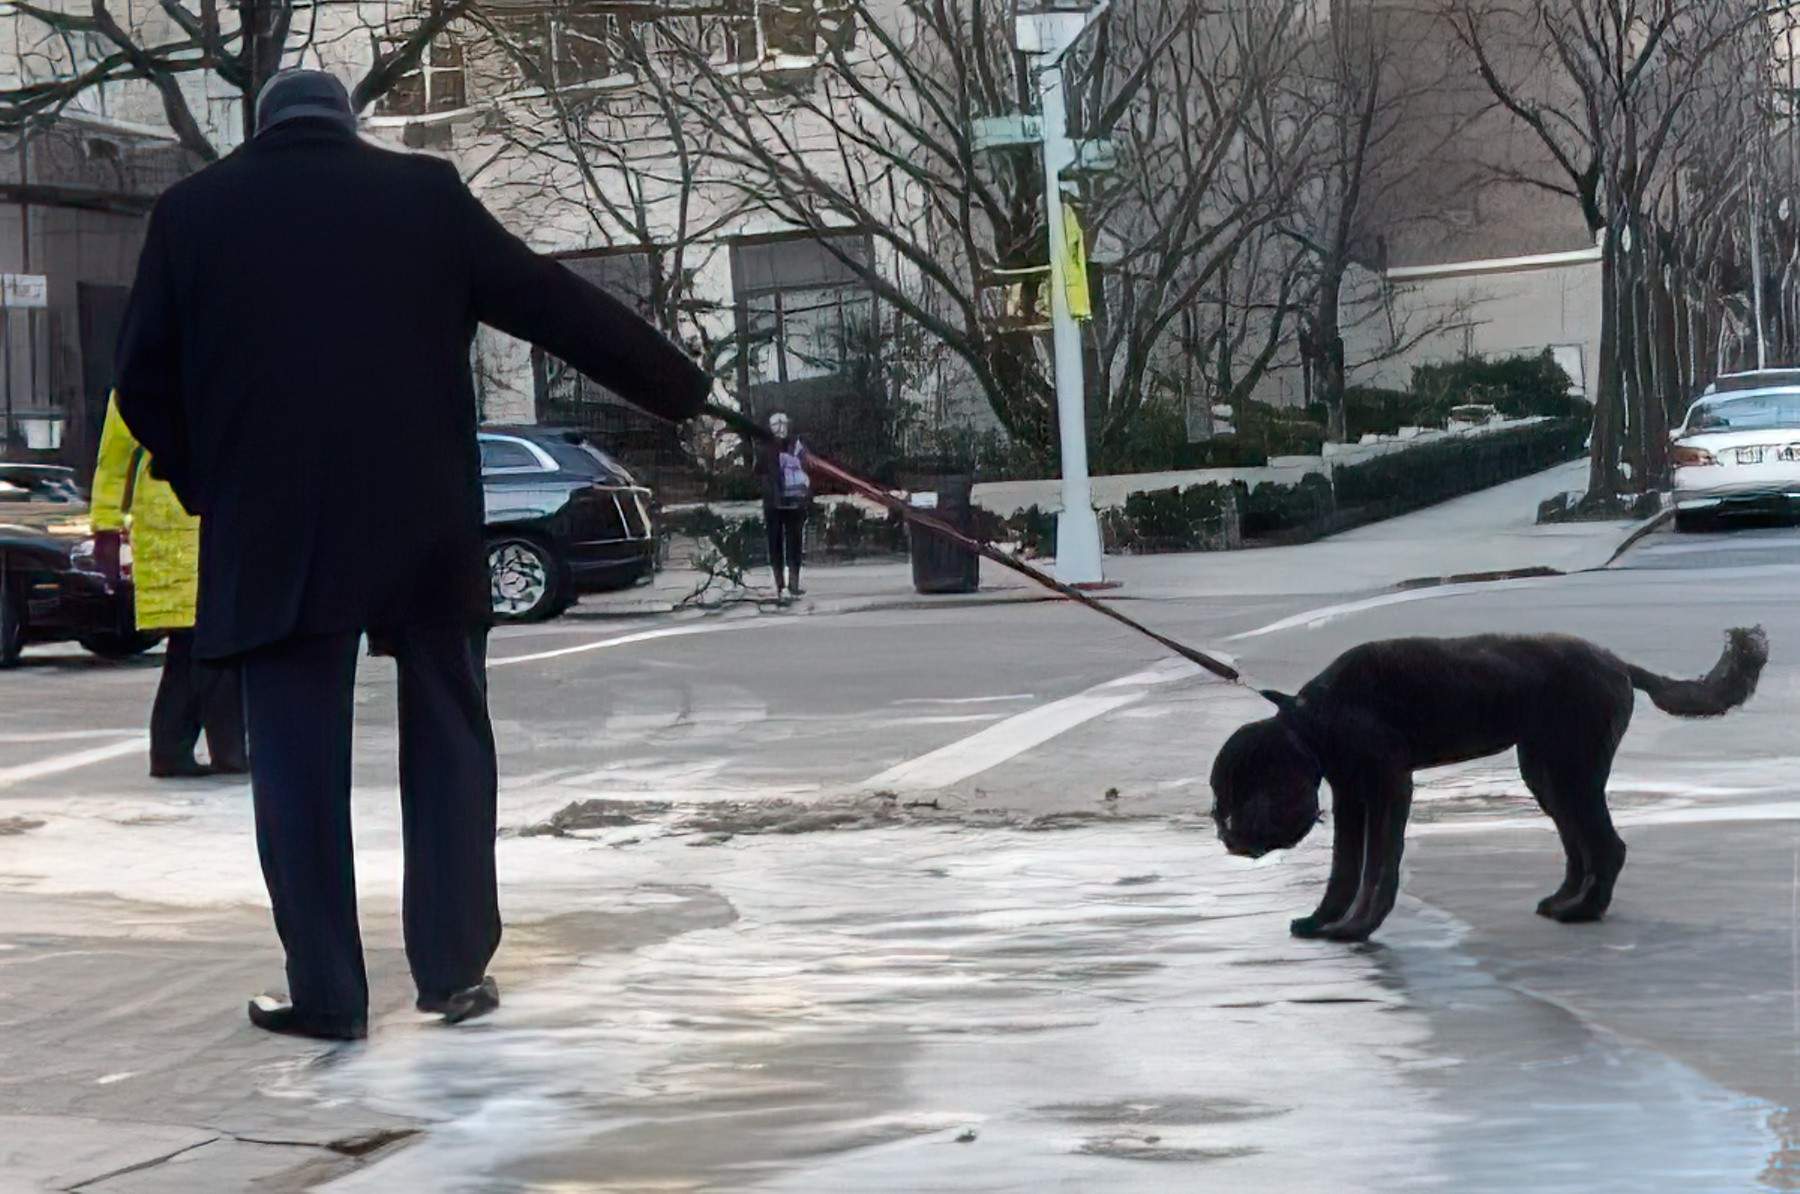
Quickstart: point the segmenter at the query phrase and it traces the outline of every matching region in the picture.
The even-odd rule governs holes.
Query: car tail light
[[[1718,463],[1713,454],[1703,448],[1687,445],[1675,445],[1670,451],[1670,463],[1676,467],[1698,467],[1713,466]]]

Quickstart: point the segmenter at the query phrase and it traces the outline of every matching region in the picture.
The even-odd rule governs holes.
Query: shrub
[[[1241,503],[1243,535],[1248,538],[1264,538],[1297,531],[1323,523],[1332,513],[1335,503],[1331,480],[1320,474],[1307,474],[1297,484],[1287,485],[1264,481],[1248,492]]]
[[[1174,467],[1181,469],[1223,468],[1257,468],[1267,465],[1269,453],[1262,445],[1234,434],[1228,434],[1185,445],[1176,456]]]
[[[862,549],[868,536],[869,517],[861,508],[850,503],[840,503],[832,506],[825,520],[825,546],[830,550],[853,555]]]
[[[1234,409],[1233,425],[1237,439],[1260,445],[1267,456],[1319,454],[1326,439],[1326,429],[1323,423],[1308,418],[1304,412],[1253,401],[1239,402]]]
[[[1493,405],[1505,417],[1586,418],[1587,403],[1570,393],[1571,380],[1548,350],[1538,355],[1518,355],[1492,360],[1476,356],[1439,364],[1415,367],[1410,390],[1423,408],[1442,413],[1432,425],[1439,425],[1450,407],[1470,403]]]
[[[1147,552],[1195,550],[1207,546],[1222,533],[1227,516],[1227,487],[1213,483],[1172,488],[1130,494],[1119,513],[1116,536],[1129,550]]]
[[[1368,434],[1394,436],[1402,426],[1442,426],[1448,407],[1440,411],[1418,395],[1407,391],[1357,386],[1348,388],[1345,393],[1346,441],[1355,443]],[[1322,404],[1312,404],[1307,409],[1314,418],[1324,421],[1327,412]]]
[[[1339,507],[1367,507],[1388,517],[1531,474],[1582,455],[1588,428],[1584,420],[1554,420],[1523,427],[1424,444],[1335,469],[1333,478]]]
[[[1010,516],[1004,524],[1009,537],[1019,543],[1022,554],[1029,556],[1045,555],[1054,552],[1056,529],[1056,515],[1044,511],[1035,504]]]

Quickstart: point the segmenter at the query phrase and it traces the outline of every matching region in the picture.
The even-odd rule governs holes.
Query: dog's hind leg
[[[1542,748],[1532,743],[1521,743],[1518,749],[1518,760],[1522,778],[1542,810],[1555,824],[1565,856],[1565,874],[1561,886],[1537,905],[1538,915],[1551,917],[1556,907],[1573,898],[1581,889],[1587,874],[1586,857],[1573,821],[1562,808],[1552,787],[1552,766],[1542,755]]]
[[[1341,919],[1350,910],[1360,885],[1363,871],[1366,829],[1365,799],[1347,787],[1342,792],[1334,787],[1331,817],[1333,825],[1333,849],[1330,873],[1321,902],[1312,914],[1292,921],[1289,929],[1293,936],[1307,938],[1322,936],[1326,926]]]
[[[1580,878],[1572,889],[1540,904],[1539,913],[1565,924],[1599,920],[1609,907],[1617,879],[1625,862],[1626,848],[1613,825],[1607,805],[1606,789],[1615,752],[1629,717],[1628,705],[1606,724],[1584,726],[1578,719],[1564,724],[1557,739],[1544,743],[1535,753],[1521,743],[1522,771],[1526,754],[1534,753],[1548,783],[1542,799],[1563,835],[1566,851],[1572,845],[1580,860]]]
[[[1625,864],[1626,846],[1615,831],[1606,803],[1605,776],[1593,778],[1581,789],[1570,813],[1575,824],[1586,867],[1586,874],[1578,891],[1568,898],[1553,905],[1546,914],[1562,923],[1578,923],[1599,920],[1610,906],[1616,881]]]

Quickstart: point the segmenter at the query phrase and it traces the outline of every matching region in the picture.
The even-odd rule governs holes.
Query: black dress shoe
[[[216,775],[239,776],[248,774],[250,769],[247,759],[239,758],[230,758],[223,760],[216,760],[209,764],[210,773]]]
[[[247,1008],[250,1021],[256,1027],[277,1034],[325,1040],[349,1041],[366,1039],[367,1034],[366,1019],[311,1018],[302,1016],[287,1000],[267,995],[260,995],[250,1000]]]
[[[496,981],[489,975],[476,985],[442,996],[421,994],[415,1004],[418,1011],[430,1014],[442,1014],[445,1024],[456,1024],[488,1014],[500,1007],[500,997]]]
[[[211,769],[190,758],[185,759],[159,761],[153,759],[150,768],[151,778],[170,779],[203,778],[213,773]]]

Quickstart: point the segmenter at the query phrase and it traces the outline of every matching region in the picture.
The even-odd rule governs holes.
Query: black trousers
[[[191,630],[179,630],[168,635],[164,665],[150,717],[152,767],[193,763],[195,749],[204,728],[213,765],[241,770],[245,764],[245,728],[240,671],[234,663],[211,664],[193,658],[194,635]]]
[[[803,535],[808,511],[803,507],[782,508],[778,507],[765,507],[765,519],[771,567],[780,586],[785,568],[796,571],[802,566]]]
[[[289,994],[298,1013],[318,1023],[342,1024],[365,1019],[368,995],[357,910],[350,811],[354,687],[360,635],[344,634],[291,640],[248,654],[243,665],[258,848],[279,937],[286,951]],[[494,860],[497,784],[494,741],[486,703],[486,629],[434,624],[384,634],[381,650],[398,662],[399,763],[405,863],[402,919],[408,960],[420,995],[439,998],[479,982],[501,938]]]

